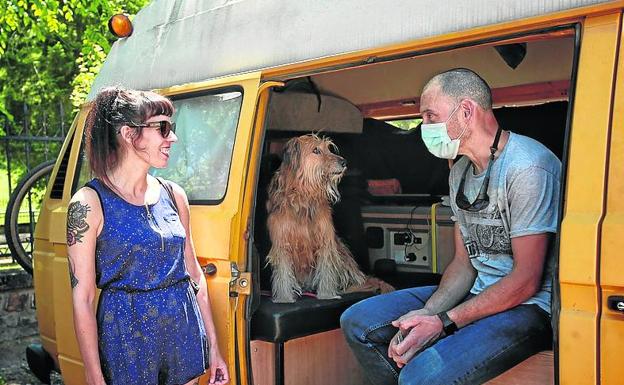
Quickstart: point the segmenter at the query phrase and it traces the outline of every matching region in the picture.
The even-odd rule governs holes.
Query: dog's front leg
[[[291,303],[295,302],[297,297],[301,295],[301,287],[295,276],[292,264],[292,259],[285,255],[283,250],[272,248],[267,258],[272,267],[272,301],[276,303]]]
[[[339,281],[340,272],[337,271],[338,265],[336,262],[339,257],[333,244],[333,242],[327,242],[330,243],[317,251],[317,261],[314,272],[313,285],[317,291],[317,298],[322,299],[336,299],[341,298],[338,294],[340,284]]]

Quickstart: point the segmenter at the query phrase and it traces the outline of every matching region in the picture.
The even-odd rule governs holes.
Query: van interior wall
[[[383,121],[367,118],[364,122],[362,134],[331,133],[331,129],[321,134],[329,137],[337,144],[340,153],[348,162],[348,170],[339,186],[342,198],[334,207],[334,222],[338,235],[345,241],[363,271],[370,272],[372,268],[368,261],[368,250],[360,211],[362,205],[374,203],[376,198],[367,193],[367,180],[396,178],[400,183],[402,194],[429,194],[430,198],[420,197],[423,203],[430,204],[434,200],[438,201],[440,196],[448,194],[448,162],[434,157],[428,152],[421,139],[419,130],[403,131]],[[534,138],[548,147],[558,157],[562,159],[568,102],[553,102],[534,106],[496,108],[494,113],[503,129]],[[281,162],[281,154],[270,153],[268,149],[271,142],[283,141],[303,133],[284,131],[268,131],[266,137],[265,150],[260,168],[255,220],[255,243],[259,253],[261,272],[261,289],[270,290],[270,270],[265,261],[271,245],[266,226],[266,205],[268,184]],[[411,204],[404,200],[397,200],[396,204]],[[384,204],[392,204],[392,199],[384,199]]]

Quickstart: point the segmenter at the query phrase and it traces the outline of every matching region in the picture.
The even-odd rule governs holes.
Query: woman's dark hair
[[[122,126],[126,125],[130,126],[144,123],[148,119],[153,116],[160,115],[172,116],[174,111],[173,103],[167,98],[153,92],[130,90],[119,87],[108,87],[103,89],[97,94],[92,107],[87,116],[86,125],[87,156],[92,174],[109,184],[108,173],[117,167],[121,159],[120,143],[117,137]],[[142,136],[142,127],[133,127],[136,132],[132,145]]]

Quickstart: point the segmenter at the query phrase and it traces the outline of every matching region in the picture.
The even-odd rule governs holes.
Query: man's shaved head
[[[431,87],[439,87],[443,94],[454,100],[458,103],[463,99],[469,98],[475,101],[483,109],[488,110],[492,108],[492,99],[490,87],[481,77],[471,70],[464,68],[457,68],[446,71],[434,76],[424,87],[423,93]]]

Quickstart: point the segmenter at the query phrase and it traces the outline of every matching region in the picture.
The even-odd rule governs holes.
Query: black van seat
[[[254,313],[251,324],[251,338],[271,342],[282,343],[289,340],[322,332],[339,328],[339,322],[342,312],[353,304],[374,294],[370,292],[360,292],[356,293],[343,294],[341,299],[321,300],[303,296],[294,303],[281,304],[272,302],[270,297],[263,296],[259,307]]]

